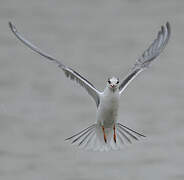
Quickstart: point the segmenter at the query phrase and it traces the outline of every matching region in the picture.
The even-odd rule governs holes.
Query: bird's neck
[[[115,96],[119,95],[119,89],[118,88],[116,89],[112,89],[108,87],[106,87],[104,91],[104,95],[107,96]]]

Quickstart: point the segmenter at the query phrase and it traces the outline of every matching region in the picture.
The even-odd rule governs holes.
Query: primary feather
[[[72,69],[66,66],[58,60],[50,55],[44,52],[33,44],[23,37],[18,31],[14,25],[10,22],[9,21],[9,25],[11,30],[16,37],[24,44],[28,47],[42,56],[57,64],[59,68],[60,68],[64,71],[66,76],[70,78],[71,80],[75,80],[78,83],[84,88],[85,88],[89,95],[93,98],[95,102],[97,107],[98,107],[99,103],[100,103],[100,99],[99,97],[100,93],[88,80]]]
[[[131,81],[141,72],[145,69],[149,67],[150,63],[161,53],[167,44],[170,37],[171,31],[170,25],[168,21],[166,24],[167,25],[161,26],[161,30],[158,32],[157,37],[149,47],[143,53],[136,61],[135,65],[134,66],[131,70],[127,77],[123,80],[119,87],[119,90],[120,94],[121,94]]]

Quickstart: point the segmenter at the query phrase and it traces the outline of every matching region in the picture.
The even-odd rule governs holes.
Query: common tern
[[[82,147],[89,150],[100,151],[104,151],[121,149],[124,144],[130,143],[134,140],[138,140],[142,137],[146,136],[134,130],[133,130],[122,124],[117,122],[117,117],[119,105],[120,97],[125,89],[132,80],[140,73],[149,67],[150,63],[161,53],[167,44],[171,34],[171,30],[169,22],[162,26],[158,33],[156,38],[150,46],[143,53],[136,61],[134,65],[131,69],[128,75],[120,82],[118,78],[114,77],[108,78],[106,87],[103,92],[96,89],[94,85],[81,75],[77,72],[71,68],[65,65],[60,61],[48,54],[44,52],[33,44],[27,40],[20,34],[15,26],[9,21],[9,26],[14,35],[23,43],[31,49],[49,60],[57,64],[58,67],[64,71],[65,75],[79,84],[85,89],[95,102],[97,109],[97,122],[94,124],[74,135],[66,139],[71,141],[73,145],[73,143],[77,144]]]

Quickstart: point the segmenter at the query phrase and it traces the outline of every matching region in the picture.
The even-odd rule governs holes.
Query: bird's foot
[[[106,137],[105,130],[104,126],[102,126],[103,136],[104,134],[104,140],[106,144],[107,142],[107,138]]]
[[[116,142],[116,133],[115,124],[113,128],[114,132],[114,137],[113,135],[114,139],[115,144]]]

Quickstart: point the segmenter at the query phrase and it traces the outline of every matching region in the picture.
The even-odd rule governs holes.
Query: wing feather
[[[69,67],[68,67],[63,64],[58,60],[48,54],[44,52],[33,44],[24,38],[18,31],[14,25],[10,22],[9,21],[9,26],[14,35],[24,44],[28,47],[42,56],[57,64],[59,68],[61,68],[64,72],[66,76],[67,77],[68,77],[72,80],[74,80],[83,87],[94,100],[97,106],[98,107],[100,99],[99,96],[100,96],[100,92],[85,78],[75,71]]]
[[[171,30],[169,22],[167,22],[166,25],[162,26],[161,25],[161,30],[158,32],[157,37],[149,47],[143,53],[141,57],[137,59],[135,64],[133,68],[131,70],[127,77],[123,80],[119,87],[119,93],[121,94],[128,85],[138,74],[144,70],[149,67],[150,63],[157,57],[159,56],[159,55],[163,50],[167,44],[169,40],[171,32]]]

